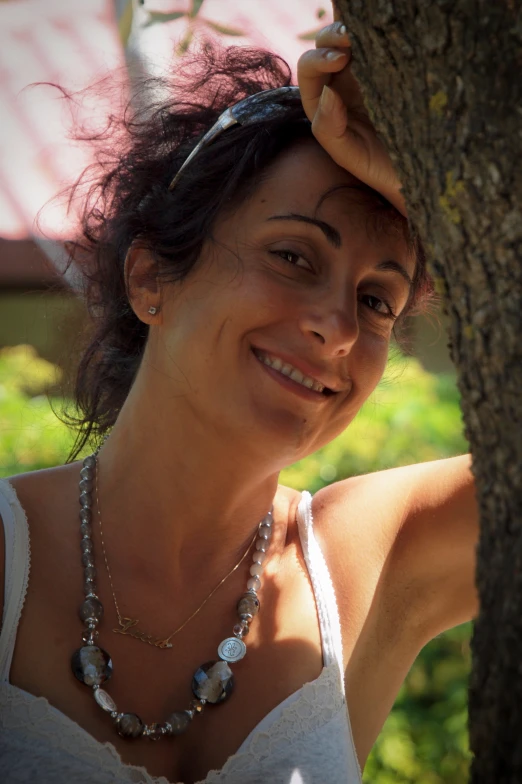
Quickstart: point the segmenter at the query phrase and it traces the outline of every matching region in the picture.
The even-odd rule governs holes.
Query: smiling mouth
[[[296,368],[277,357],[272,356],[256,348],[252,351],[260,362],[307,389],[326,396],[334,395],[335,392],[314,379],[305,375]]]

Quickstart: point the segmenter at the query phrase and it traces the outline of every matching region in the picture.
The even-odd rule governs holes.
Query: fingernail
[[[321,111],[328,112],[332,111],[334,104],[334,95],[332,89],[326,85],[324,85],[321,95],[320,102]]]
[[[343,24],[339,27],[338,32],[338,34],[342,36],[346,35],[347,33],[347,27]]]
[[[332,49],[328,51],[325,55],[325,59],[329,61],[335,61],[342,58],[346,57],[346,54]]]

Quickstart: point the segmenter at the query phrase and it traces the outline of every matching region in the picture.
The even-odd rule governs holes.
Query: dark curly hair
[[[83,278],[83,292],[90,318],[72,392],[74,410],[65,411],[64,420],[79,431],[67,462],[74,461],[87,443],[99,440],[113,426],[135,379],[147,341],[148,326],[137,318],[129,303],[124,275],[125,258],[132,242],[137,240],[154,255],[162,281],[181,282],[194,267],[218,217],[235,206],[256,187],[263,172],[280,153],[300,140],[313,138],[311,126],[300,106],[280,117],[238,127],[219,136],[213,144],[201,150],[185,171],[172,192],[167,186],[196,143],[227,107],[255,92],[292,84],[290,68],[280,57],[263,50],[241,47],[218,49],[206,47],[177,67],[176,80],[147,79],[135,90],[121,116],[114,115],[103,132],[88,136],[97,151],[96,162],[87,169],[71,191],[70,200],[83,197],[80,238],[68,245],[70,265],[74,260]],[[385,224],[402,233],[417,256],[413,295],[408,306],[409,311],[425,297],[430,285],[419,243],[408,235],[407,221],[380,195],[368,188],[380,228]],[[156,96],[168,94],[169,100],[161,100]]]

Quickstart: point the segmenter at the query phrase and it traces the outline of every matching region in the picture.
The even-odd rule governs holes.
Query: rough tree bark
[[[450,345],[459,380],[466,433],[471,446],[481,517],[477,578],[481,607],[473,638],[473,671],[470,690],[470,742],[473,753],[472,780],[475,784],[522,783],[522,422],[522,104],[522,0],[336,0],[352,39],[354,65],[371,115],[393,157],[403,182],[411,220],[425,243],[432,272],[450,318]]]

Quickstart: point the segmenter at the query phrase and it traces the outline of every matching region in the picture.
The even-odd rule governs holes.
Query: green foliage
[[[283,472],[280,481],[294,487],[314,491],[334,480],[385,468],[459,454],[468,449],[463,437],[457,390],[452,376],[431,376],[415,360],[395,357],[376,391],[347,430],[323,449]],[[469,639],[471,627],[467,624],[452,630],[432,641],[420,654],[400,691],[394,707],[367,761],[363,779],[370,784],[462,784],[468,780],[469,758],[467,730],[467,679],[470,667]],[[0,473],[5,476],[64,463],[73,441],[73,434],[55,417],[44,391],[59,380],[59,370],[38,356],[30,345],[0,350]],[[59,410],[63,401],[55,397],[50,403]]]
[[[465,624],[441,635],[427,645],[417,658],[397,698],[393,709],[369,756],[364,773],[364,781],[373,784],[462,784],[468,781],[470,758],[467,727],[467,682],[471,664],[469,643],[472,624]]]
[[[73,435],[56,417],[44,392],[60,380],[61,372],[57,367],[39,357],[32,346],[23,345],[0,350],[0,475],[7,476],[53,466],[63,463],[74,440]],[[59,409],[62,401],[56,397],[52,402],[54,407]]]

